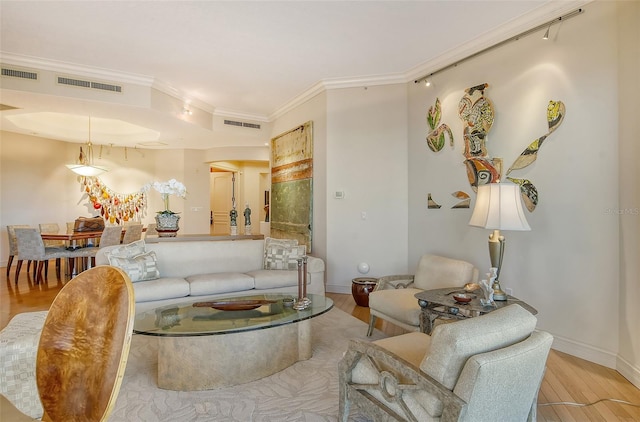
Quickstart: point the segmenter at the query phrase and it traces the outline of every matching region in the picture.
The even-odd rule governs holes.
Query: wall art
[[[492,183],[499,180],[502,167],[502,160],[489,158],[487,148],[488,134],[494,122],[494,110],[491,101],[484,96],[484,91],[490,86],[486,83],[466,89],[465,94],[459,102],[458,111],[459,116],[463,123],[464,154],[468,180],[473,190],[477,192],[477,186],[481,184]]]
[[[312,238],[313,163],[313,133],[312,122],[309,121],[276,137],[271,140],[271,197],[270,206],[271,220],[270,233],[271,237],[278,238],[297,239],[300,245],[306,245],[307,252],[311,252]]]
[[[426,137],[427,143],[430,149],[435,152],[439,152],[445,146],[445,134],[449,137],[451,148],[454,144],[454,140],[452,132],[448,125],[444,124],[439,125],[441,118],[441,106],[439,98],[437,98],[434,106],[430,107],[427,113],[427,121],[431,131]]]

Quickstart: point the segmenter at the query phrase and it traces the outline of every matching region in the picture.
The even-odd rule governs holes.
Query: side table
[[[420,321],[420,329],[422,333],[431,334],[435,320],[439,318],[460,320],[468,318],[475,317],[488,313],[500,308],[516,303],[533,314],[537,314],[537,310],[523,301],[512,296],[508,296],[506,301],[495,301],[493,306],[485,306],[480,303],[481,292],[477,294],[470,292],[476,297],[467,303],[459,303],[453,297],[453,293],[468,293],[463,288],[458,287],[454,288],[449,288],[426,290],[415,295],[421,308]]]

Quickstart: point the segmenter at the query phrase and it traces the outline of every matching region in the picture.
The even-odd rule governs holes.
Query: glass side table
[[[426,290],[415,295],[421,308],[420,321],[420,331],[430,335],[434,327],[435,320],[439,318],[461,320],[486,314],[500,308],[516,303],[533,314],[537,314],[537,310],[523,301],[512,296],[508,296],[506,301],[495,301],[493,306],[483,306],[480,302],[483,293],[466,292],[463,288],[457,287],[455,288],[449,288]],[[459,303],[452,297],[456,293],[466,293],[472,295],[473,299],[467,303]]]

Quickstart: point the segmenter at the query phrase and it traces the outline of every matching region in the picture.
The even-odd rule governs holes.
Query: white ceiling
[[[153,89],[173,96],[179,104],[189,103],[195,114],[185,117],[172,104],[118,104],[113,95],[79,97],[72,94],[63,96],[45,87],[24,89],[11,84],[10,78],[1,78],[0,103],[19,108],[0,112],[3,130],[82,143],[88,130],[88,115],[93,119],[92,142],[134,147],[142,142],[159,141],[168,147],[204,149],[225,146],[262,146],[269,138],[269,131],[227,127],[216,123],[223,118],[260,123],[266,125],[302,98],[322,89],[411,81],[478,50],[554,18],[586,1],[531,0],[527,1],[231,1],[0,1],[0,60],[5,64],[124,83],[125,89],[138,85],[148,94]]]

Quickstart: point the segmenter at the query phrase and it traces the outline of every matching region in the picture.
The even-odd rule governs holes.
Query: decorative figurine
[[[251,221],[250,217],[251,213],[251,208],[250,210],[249,206],[247,202],[243,215],[244,213],[245,223],[245,235],[251,235]]]
[[[235,205],[230,212],[230,234],[233,236],[237,235],[237,217],[238,213],[235,208]]]

